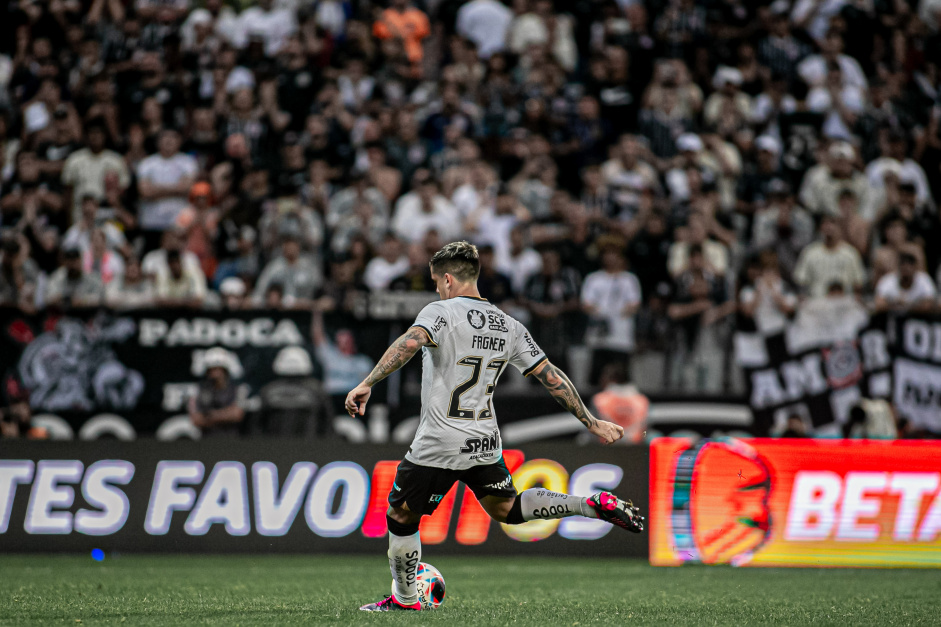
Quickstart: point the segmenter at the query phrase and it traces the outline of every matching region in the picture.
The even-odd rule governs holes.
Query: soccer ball
[[[434,609],[439,607],[443,603],[445,596],[445,581],[439,570],[427,563],[421,562],[418,566],[416,576],[416,582],[419,600],[423,609]],[[395,592],[395,584],[393,581],[392,586],[392,591]]]

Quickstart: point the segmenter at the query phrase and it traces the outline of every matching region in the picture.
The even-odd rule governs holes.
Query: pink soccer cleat
[[[639,509],[633,506],[632,502],[619,499],[613,494],[609,492],[600,492],[587,499],[588,504],[597,512],[599,519],[606,521],[634,533],[639,533],[643,531],[643,517],[639,515]]]
[[[420,601],[410,605],[405,605],[396,600],[393,594],[378,602],[365,605],[358,608],[363,611],[377,612],[382,611],[417,611],[421,610],[421,606]]]

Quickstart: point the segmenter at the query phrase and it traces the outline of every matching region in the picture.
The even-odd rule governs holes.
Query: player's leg
[[[420,610],[416,578],[421,556],[419,523],[422,516],[432,514],[437,506],[441,494],[446,494],[457,478],[454,471],[425,467],[403,460],[399,466],[388,498],[390,507],[387,511],[387,524],[389,532],[389,549],[387,554],[395,593],[379,602],[362,606],[361,611]]]
[[[404,501],[398,506],[390,505],[387,514],[387,524],[389,532],[389,548],[387,553],[394,586],[394,602],[407,609],[419,609],[416,575],[421,558],[421,549],[419,525],[422,514],[411,511]]]
[[[509,524],[520,524],[529,520],[562,518],[570,516],[581,516],[601,519],[636,533],[643,531],[643,518],[630,501],[625,501],[608,492],[601,492],[589,497],[577,496],[555,492],[541,488],[531,488],[517,495],[510,474],[502,459],[498,463],[482,466],[466,471],[462,479],[474,492],[484,509],[495,520]]]

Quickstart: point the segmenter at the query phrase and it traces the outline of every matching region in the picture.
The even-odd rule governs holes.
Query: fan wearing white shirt
[[[272,0],[257,0],[257,5],[245,9],[239,14],[233,42],[237,48],[244,49],[252,36],[261,37],[264,42],[264,49],[266,56],[273,57],[278,54],[286,39],[297,31],[298,27],[294,11],[284,8],[272,7]]]
[[[139,211],[140,229],[147,231],[165,231],[173,227],[179,214],[188,206],[188,194],[195,180],[199,170],[198,164],[192,156],[179,152],[181,142],[178,132],[171,129],[161,131],[158,140],[158,153],[145,158],[138,167],[138,187],[141,199]]]
[[[629,374],[630,353],[635,349],[634,317],[641,305],[641,288],[637,276],[625,270],[626,261],[622,246],[611,242],[602,250],[602,269],[586,276],[581,293],[582,310],[589,316],[589,325],[586,334],[586,343],[593,349],[590,380],[593,385],[599,382],[602,370],[609,364],[621,364]]]
[[[868,81],[859,63],[852,57],[842,53],[844,46],[843,36],[832,29],[820,43],[822,53],[809,56],[798,64],[797,71],[800,76],[811,88],[825,84],[829,63],[836,63],[840,67],[843,86],[851,85],[864,90],[868,89]]]
[[[363,282],[372,291],[386,290],[393,279],[404,274],[409,268],[409,261],[408,256],[404,254],[401,241],[392,233],[387,233],[383,240],[379,255],[370,260],[364,269]]]
[[[478,56],[482,59],[487,59],[495,53],[502,52],[506,46],[507,33],[513,18],[513,12],[502,3],[497,0],[472,0],[461,6],[457,14],[456,21],[456,29],[459,34],[471,40],[477,46]]]
[[[930,277],[924,272],[918,270],[918,261],[912,253],[901,253],[899,257],[898,270],[882,277],[876,285],[875,296],[875,308],[877,312],[892,311],[919,311],[924,312],[934,309],[937,297],[937,290]]]
[[[447,242],[456,240],[462,233],[461,217],[451,202],[439,193],[438,186],[427,170],[420,168],[413,177],[413,191],[402,196],[396,203],[393,221],[393,231],[403,240],[410,243],[420,242],[430,230],[434,230]]]

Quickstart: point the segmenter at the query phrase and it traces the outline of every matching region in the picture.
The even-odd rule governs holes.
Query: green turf
[[[941,573],[925,570],[812,570],[808,569],[652,568],[642,561],[492,557],[429,557],[447,579],[447,600],[441,609],[422,613],[366,614],[356,611],[359,604],[377,599],[389,587],[390,577],[381,554],[374,557],[304,556],[121,556],[96,563],[89,557],[57,556],[0,556],[0,625],[66,624],[187,625],[268,625],[293,624],[422,625],[619,625],[630,624],[721,625],[781,624],[786,625],[892,625],[937,624],[941,621]]]

